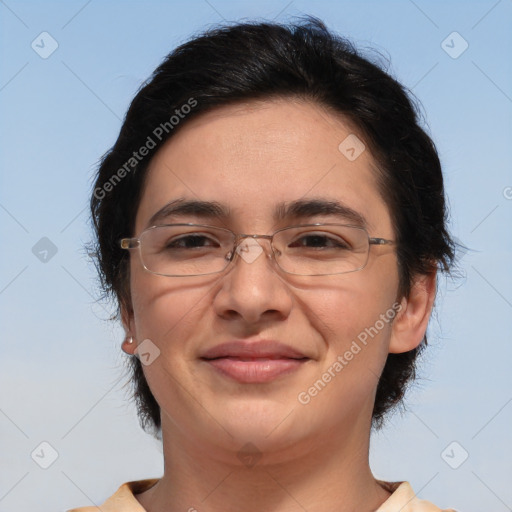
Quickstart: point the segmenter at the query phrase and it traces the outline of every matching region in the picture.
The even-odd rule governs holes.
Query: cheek
[[[324,287],[316,296],[312,294],[308,301],[311,307],[312,319],[317,316],[318,320],[316,325],[319,331],[324,333],[329,339],[333,348],[342,348],[348,342],[378,322],[382,315],[389,311],[395,302],[397,294],[397,280],[395,272],[391,271],[387,274],[379,273],[378,278],[371,272],[366,273],[362,272],[331,278],[329,285]],[[390,331],[382,328],[379,322],[380,330]]]
[[[200,287],[192,281],[178,283],[172,282],[166,277],[137,272],[132,274],[131,287],[137,340],[150,339],[162,350],[176,349],[186,341],[186,333],[196,326],[201,315],[207,299],[207,290],[204,286]]]
[[[171,283],[161,276],[134,274],[132,281],[132,299],[136,329],[136,338],[139,342],[143,340],[149,340],[157,347],[152,349],[157,356],[148,364],[143,365],[144,374],[153,395],[163,411],[170,411],[178,417],[186,412],[191,406],[187,390],[195,388],[194,376],[190,369],[189,363],[194,357],[194,344],[190,342],[198,335],[198,328],[208,330],[207,321],[204,309],[207,305],[209,288],[200,287],[189,282],[178,286],[175,282]]]
[[[302,404],[308,404],[303,413],[309,418],[320,418],[325,429],[338,428],[341,421],[355,421],[362,407],[370,414],[373,407],[374,395],[388,352],[392,321],[395,315],[396,281],[390,280],[387,287],[382,286],[382,279],[378,286],[370,279],[359,280],[357,286],[350,281],[357,279],[355,273],[353,277],[343,276],[345,281],[326,290],[313,301],[316,305],[309,317],[314,329],[321,334],[325,348],[324,358],[321,362],[321,366],[314,376],[305,382],[298,400]]]
[[[396,300],[398,283],[396,265],[390,257],[388,262],[383,260],[367,268],[362,272],[344,275],[330,281],[330,286],[324,288],[322,295],[309,302],[315,305],[310,316],[314,328],[322,335],[326,351],[322,366],[323,375],[330,383],[318,405],[331,399],[336,403],[341,401],[354,406],[372,397],[387,357],[393,319],[396,314]]]

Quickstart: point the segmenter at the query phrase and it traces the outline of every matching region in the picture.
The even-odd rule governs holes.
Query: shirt
[[[449,509],[441,510],[430,502],[417,498],[409,482],[386,482],[378,480],[379,484],[393,494],[380,506],[376,512],[457,512],[455,509]],[[107,499],[101,507],[90,506],[71,509],[65,512],[146,512],[134,496],[147,490],[157,483],[159,479],[148,479],[128,482],[121,485],[114,495]]]

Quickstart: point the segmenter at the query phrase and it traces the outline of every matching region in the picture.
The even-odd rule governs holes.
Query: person
[[[415,377],[417,358],[427,344],[425,334],[434,303],[438,273],[451,271],[455,247],[448,231],[442,171],[434,143],[421,126],[417,106],[404,87],[376,63],[314,17],[294,23],[239,23],[216,27],[188,41],[169,54],[132,100],[115,145],[101,160],[91,199],[98,272],[105,293],[115,299],[126,337],[121,346],[128,356],[141,427],[163,441],[164,475],[125,483],[100,507],[101,511],[217,511],[224,510],[421,512],[441,510],[432,503],[418,498],[407,480],[392,482],[375,479],[369,465],[369,436],[402,401],[407,386]],[[98,507],[73,508],[73,512],[93,511]]]

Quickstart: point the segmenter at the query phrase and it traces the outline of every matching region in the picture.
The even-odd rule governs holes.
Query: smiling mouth
[[[245,356],[226,356],[208,359],[209,358],[201,358],[222,375],[236,381],[243,383],[262,383],[269,382],[297,371],[310,358],[291,358],[277,355],[258,357],[251,357]]]
[[[221,359],[227,359],[250,362],[251,361],[261,361],[290,360],[302,360],[309,359],[305,357],[301,358],[298,357],[296,358],[278,355],[266,356],[235,356],[227,355],[225,356],[221,356],[213,358],[201,358],[204,360],[211,361]]]

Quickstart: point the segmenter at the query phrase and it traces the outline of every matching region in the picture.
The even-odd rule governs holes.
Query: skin
[[[157,276],[144,270],[135,250],[131,254],[130,270],[131,304],[121,309],[125,332],[137,341],[122,348],[132,355],[141,341],[149,338],[160,350],[160,356],[143,370],[161,410],[165,473],[156,485],[136,498],[148,512],[189,510],[192,506],[201,512],[219,511],[365,511],[376,510],[390,495],[377,482],[369,469],[368,454],[372,411],[378,379],[388,354],[409,351],[422,342],[435,296],[435,274],[416,277],[409,298],[398,298],[397,258],[392,246],[371,246],[368,264],[362,271],[341,275],[316,277],[290,276],[278,271],[270,257],[268,242],[262,240],[263,254],[250,264],[240,258],[221,275],[179,278]],[[291,99],[275,99],[222,107],[189,121],[152,159],[136,218],[135,237],[143,231],[152,215],[170,201],[180,197],[220,202],[230,207],[231,217],[222,221],[191,216],[167,221],[214,224],[231,228],[234,232],[267,234],[292,223],[292,219],[278,223],[271,217],[275,205],[282,201],[317,197],[339,200],[366,217],[370,236],[395,239],[388,207],[377,189],[374,162],[368,149],[351,162],[337,148],[353,130],[348,122],[313,103]],[[220,375],[198,357],[204,350],[233,339],[275,339],[299,349],[311,359],[297,371],[265,384],[242,384]],[[403,309],[306,406],[296,400],[299,393],[308,389],[356,339],[358,334],[374,324],[398,299]],[[249,441],[262,457],[250,468],[237,455]],[[306,222],[341,222],[329,215],[302,219]]]

